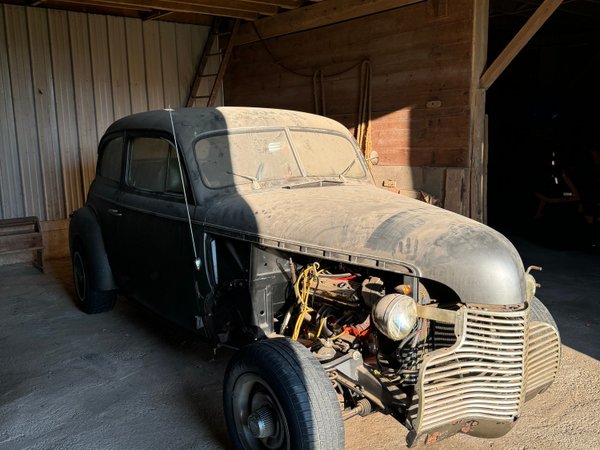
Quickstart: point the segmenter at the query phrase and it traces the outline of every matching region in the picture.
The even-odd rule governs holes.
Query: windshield
[[[258,131],[254,130],[240,133],[217,135],[199,140],[195,146],[195,155],[205,184],[210,188],[214,188],[276,180],[284,180],[296,177],[323,177],[364,178],[366,174],[355,147],[349,139],[341,135],[326,132],[309,130],[292,130],[288,133],[283,129],[279,130]]]
[[[309,131],[291,131],[291,135],[294,143],[294,147],[305,170],[306,176],[327,177],[338,177],[340,174],[348,178],[362,178],[366,175],[363,166],[358,160],[357,153],[354,146],[350,140],[340,135],[328,133]]]

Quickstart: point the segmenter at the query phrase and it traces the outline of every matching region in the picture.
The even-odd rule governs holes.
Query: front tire
[[[344,426],[339,403],[332,385],[318,361],[303,345],[286,338],[274,338],[255,343],[241,349],[230,361],[224,378],[224,409],[229,435],[236,449],[252,450],[269,449],[340,450],[344,448]]]
[[[73,276],[78,305],[81,310],[88,314],[95,314],[111,310],[115,306],[116,295],[114,291],[102,291],[93,289],[89,262],[81,244],[76,244],[72,254],[72,264]]]

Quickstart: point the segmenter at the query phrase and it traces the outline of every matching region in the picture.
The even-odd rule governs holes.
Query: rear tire
[[[97,290],[92,287],[92,282],[89,262],[81,244],[76,244],[72,254],[72,265],[73,275],[78,307],[87,314],[95,314],[111,310],[115,306],[116,295],[114,291],[105,291]]]
[[[230,361],[224,378],[224,411],[230,438],[236,449],[253,450],[272,449],[335,450],[344,448],[344,426],[339,403],[332,385],[318,361],[303,345],[286,338],[274,338],[255,343],[241,349]]]

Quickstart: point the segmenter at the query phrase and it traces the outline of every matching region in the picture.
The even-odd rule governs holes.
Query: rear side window
[[[139,137],[131,140],[131,160],[128,177],[128,184],[138,189],[159,192],[179,194],[183,193],[178,161],[176,152],[169,142],[160,138]]]
[[[123,140],[121,137],[117,137],[108,142],[104,147],[101,154],[99,174],[103,177],[119,182],[121,179],[122,155],[122,148]]]

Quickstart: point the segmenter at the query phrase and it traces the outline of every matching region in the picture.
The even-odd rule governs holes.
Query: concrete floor
[[[222,376],[231,351],[220,349],[215,358],[211,349],[193,337],[174,328],[121,297],[112,312],[93,316],[84,315],[74,306],[69,261],[51,261],[45,275],[26,264],[0,267],[0,449],[145,449],[186,448],[210,449],[229,448],[222,414],[221,397]],[[563,338],[563,364],[557,381],[550,390],[527,404],[522,418],[510,434],[498,440],[482,440],[464,436],[457,436],[428,448],[461,450],[487,448],[508,449],[587,449],[600,447],[598,410],[600,406],[600,326],[600,256],[548,250],[522,241],[516,241],[526,263],[544,266],[544,271],[535,275],[543,286],[538,294],[555,316]],[[404,447],[405,429],[389,417],[374,413],[366,418],[352,418],[346,424],[347,449],[395,449]]]

